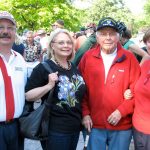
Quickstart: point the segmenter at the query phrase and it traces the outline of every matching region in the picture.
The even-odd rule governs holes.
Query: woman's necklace
[[[54,60],[58,66],[62,68],[62,69],[69,70],[71,69],[71,64],[68,60],[67,62],[68,66],[67,68],[63,66],[58,62],[56,58],[54,58]]]

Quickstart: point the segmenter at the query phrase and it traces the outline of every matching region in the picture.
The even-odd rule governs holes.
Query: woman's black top
[[[50,116],[50,130],[58,132],[69,133],[80,131],[81,127],[81,102],[83,98],[86,89],[85,87],[85,83],[79,72],[76,67],[72,64],[71,63],[71,68],[70,70],[66,70],[58,66],[51,60],[46,60],[46,61],[54,72],[58,71],[58,81],[55,86],[54,95],[53,94],[54,99],[52,103],[51,113]],[[40,87],[46,85],[48,82],[48,74],[49,74],[45,69],[42,64],[38,64],[33,70],[30,77],[27,82],[26,87],[26,92],[34,88]],[[47,98],[48,97],[48,93],[41,98],[43,100]]]

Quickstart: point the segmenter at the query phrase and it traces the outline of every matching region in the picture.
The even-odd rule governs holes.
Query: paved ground
[[[41,146],[39,142],[40,141],[35,141],[27,139],[25,141],[25,150],[42,150]],[[84,143],[82,138],[82,134],[79,139],[79,144],[78,142],[77,150],[83,150],[83,143]]]
[[[41,146],[39,141],[37,141],[26,139],[25,142],[25,149],[23,150],[42,150]],[[77,150],[83,150],[84,143],[82,133],[81,133],[79,138],[78,147],[77,145]],[[134,145],[132,140],[130,147],[130,149],[128,150],[134,150]],[[36,108],[40,105],[40,101],[36,103],[35,102],[34,108]]]
[[[27,139],[25,141],[25,150],[42,150],[41,146],[39,142],[40,141],[35,141]],[[83,142],[84,144],[83,139],[81,134],[80,136],[77,148],[77,150],[83,150]],[[134,147],[133,142],[132,140],[131,145],[129,150],[134,150]]]

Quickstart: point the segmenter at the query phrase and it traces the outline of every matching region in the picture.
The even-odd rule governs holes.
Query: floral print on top
[[[62,104],[65,104],[69,106],[70,107],[75,107],[75,104],[78,103],[79,103],[77,99],[76,98],[75,94],[78,90],[81,85],[84,84],[85,84],[85,83],[82,77],[78,75],[73,75],[71,79],[71,80],[70,82],[68,77],[64,75],[60,75],[58,81],[59,79],[59,83],[58,85],[59,89],[58,94],[58,99],[61,101],[56,104],[61,107],[62,107]]]

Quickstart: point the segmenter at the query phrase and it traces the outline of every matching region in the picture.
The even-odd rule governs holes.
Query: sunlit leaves
[[[94,0],[93,5],[90,9],[90,13],[88,8],[88,11],[87,9],[87,13],[86,11],[88,17],[90,21],[98,22],[101,18],[109,16],[109,17],[113,17],[113,18],[121,20],[126,22],[131,19],[132,14],[131,16],[129,9],[128,11],[128,9],[124,7],[124,4],[122,0]],[[126,17],[127,16],[129,17]],[[87,19],[86,20],[87,22]]]
[[[80,17],[80,11],[77,10],[73,7],[72,6],[70,1],[66,0],[1,0],[0,6],[0,10],[6,10],[12,13],[17,21],[17,24],[20,32],[26,28],[30,29],[31,30],[37,30],[40,28],[44,28],[48,30],[50,29],[51,24],[55,22],[58,19],[63,19],[65,23],[65,27],[68,29],[73,30],[78,30],[78,26],[80,26],[80,20],[79,15]]]

